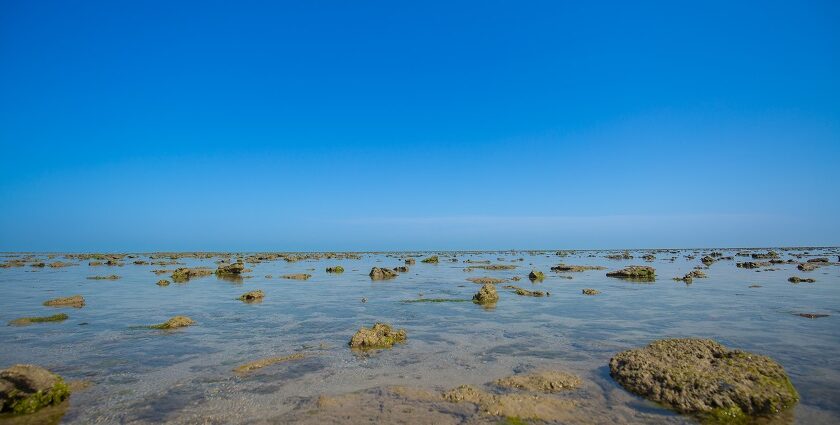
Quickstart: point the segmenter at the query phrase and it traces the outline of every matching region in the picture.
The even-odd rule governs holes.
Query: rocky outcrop
[[[606,273],[606,276],[619,278],[641,280],[655,280],[655,268],[648,266],[628,266],[623,269],[616,271]]]
[[[391,348],[394,344],[404,342],[407,337],[406,331],[403,329],[395,330],[388,324],[376,322],[371,328],[362,327],[354,334],[349,343],[350,348],[363,350]]]
[[[56,307],[66,307],[81,308],[85,306],[85,299],[80,295],[73,295],[75,296],[57,298],[46,301],[42,304],[45,306]]]
[[[399,275],[393,270],[385,268],[373,267],[370,272],[369,275],[372,280],[381,280],[394,278]]]
[[[44,407],[59,404],[70,396],[70,388],[61,377],[39,366],[28,364],[16,364],[0,372],[0,413],[27,414],[33,413]]]
[[[494,285],[489,283],[485,283],[473,297],[473,302],[483,305],[495,304],[499,300],[499,296]]]

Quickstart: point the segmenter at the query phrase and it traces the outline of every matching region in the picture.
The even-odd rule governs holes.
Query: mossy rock
[[[330,267],[326,268],[326,272],[329,273],[342,273],[346,270],[341,266],[333,266],[335,267]]]
[[[715,341],[704,339],[666,339],[655,341],[644,348],[628,350],[617,354],[610,361],[611,376],[626,389],[645,398],[668,406],[679,412],[695,415],[703,419],[712,421],[739,422],[751,417],[774,415],[795,405],[799,401],[799,396],[782,366],[768,357],[738,350],[730,350]]]
[[[8,325],[17,326],[24,326],[35,323],[39,323],[60,322],[68,319],[69,317],[66,313],[61,313],[50,316],[38,317],[28,317],[20,318],[10,321]]]
[[[196,323],[192,319],[186,316],[174,316],[165,322],[160,324],[150,326],[150,328],[155,329],[161,329],[165,330],[174,329],[190,326]]]
[[[376,322],[371,328],[362,327],[354,334],[349,343],[351,348],[363,350],[391,348],[396,343],[400,343],[405,341],[407,337],[405,329],[394,330],[389,324]]]
[[[218,276],[239,276],[245,269],[245,264],[241,261],[232,264],[226,265],[220,265],[214,273]]]
[[[529,274],[528,276],[530,280],[534,281],[543,280],[545,277],[544,273],[541,271],[536,270],[532,270]]]
[[[251,302],[260,301],[266,296],[262,290],[256,290],[254,291],[250,291],[240,296],[238,299],[245,302]]]
[[[439,263],[439,259],[438,256],[434,255],[436,256],[431,256],[426,258],[421,261],[424,263],[430,263],[435,264]]]
[[[66,307],[81,308],[85,306],[85,301],[82,295],[74,295],[69,297],[62,297],[49,300],[43,303],[44,306],[55,307]]]
[[[165,279],[162,279],[155,283],[159,286],[166,286],[170,285],[170,283],[169,281]]]
[[[17,364],[0,372],[0,413],[31,414],[46,406],[57,405],[69,397],[70,393],[70,388],[61,377],[39,366],[24,364]]]
[[[616,271],[606,273],[606,276],[634,280],[653,281],[656,277],[654,268],[649,266],[628,266],[623,269]]]
[[[375,267],[374,266],[368,276],[373,280],[381,280],[394,278],[398,276],[397,272],[391,269]]]
[[[489,283],[485,283],[473,297],[473,302],[483,305],[495,304],[499,300],[499,296],[496,289],[494,285]]]

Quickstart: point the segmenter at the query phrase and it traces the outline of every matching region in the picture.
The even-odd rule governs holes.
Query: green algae
[[[60,322],[68,319],[69,317],[66,313],[61,313],[50,316],[36,317],[28,317],[20,318],[10,321],[9,325],[19,326],[23,326],[36,323]]]
[[[38,391],[28,396],[12,401],[9,407],[10,411],[15,414],[31,414],[44,407],[59,404],[70,396],[71,391],[69,387],[61,377],[58,377],[56,381],[50,389],[46,391]],[[17,390],[13,390],[10,394],[11,398],[15,398]]]

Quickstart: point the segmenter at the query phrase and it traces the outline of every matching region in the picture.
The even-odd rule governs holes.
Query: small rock
[[[333,266],[335,267],[330,267],[326,268],[326,272],[329,273],[342,273],[346,270],[341,266]]]
[[[42,304],[45,306],[56,307],[68,307],[81,308],[85,306],[85,302],[84,298],[80,295],[73,295],[75,296],[57,298],[46,301]]]
[[[162,279],[155,283],[159,286],[166,286],[170,285],[170,283],[169,281],[165,279]]]
[[[245,302],[251,302],[258,301],[262,300],[265,296],[264,292],[261,290],[256,290],[247,292],[239,297],[238,299]]]
[[[404,342],[407,336],[404,329],[395,330],[388,324],[376,322],[371,328],[362,327],[354,334],[349,343],[349,347],[362,350],[391,348],[394,344]]]
[[[372,280],[381,280],[394,278],[399,275],[394,271],[390,269],[385,268],[373,267],[370,272],[369,275]]]
[[[587,295],[596,295],[601,293],[601,292],[595,289],[590,288],[586,288],[582,290],[582,294]]]
[[[495,304],[499,299],[498,294],[494,285],[489,283],[485,283],[473,297],[473,302],[483,305]]]
[[[185,327],[195,324],[195,322],[190,318],[186,316],[174,316],[165,322],[160,324],[150,326],[151,328],[156,329],[173,329]]]

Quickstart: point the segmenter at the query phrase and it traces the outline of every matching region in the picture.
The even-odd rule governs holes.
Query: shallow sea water
[[[704,271],[709,275],[690,284],[670,280],[692,270],[708,250],[659,251],[651,263],[639,258],[649,251],[631,251],[634,260],[608,260],[606,251],[577,251],[564,257],[549,252],[440,253],[440,264],[423,264],[419,260],[430,253],[361,254],[358,260],[275,261],[247,264],[251,278],[235,281],[208,276],[160,288],[153,270],[183,266],[134,265],[127,257],[124,266],[88,266],[86,260],[65,268],[12,267],[0,269],[0,320],[6,322],[22,316],[43,316],[65,311],[71,317],[64,322],[0,327],[0,368],[17,363],[35,363],[72,380],[89,380],[93,385],[72,395],[62,422],[76,424],[119,423],[375,423],[494,423],[498,420],[455,405],[423,403],[390,395],[386,387],[397,386],[441,391],[463,384],[483,385],[505,376],[537,370],[560,369],[580,376],[585,384],[567,397],[578,399],[579,407],[559,423],[693,423],[692,418],[681,416],[627,393],[610,378],[607,364],[614,353],[666,337],[712,337],[726,346],[768,355],[784,366],[802,398],[795,409],[777,421],[813,424],[840,423],[840,268],[837,264],[838,248],[778,251],[783,259],[805,260],[820,255],[833,262],[808,273],[797,270],[795,264],[771,265],[775,270],[736,268],[736,261],[751,261],[746,257],[717,261]],[[499,286],[501,300],[490,310],[469,302],[405,303],[401,301],[422,298],[470,299],[480,286],[465,279],[484,276],[523,279],[513,285],[551,292],[548,298],[521,297]],[[379,320],[407,330],[409,340],[390,349],[360,355],[346,346],[355,331]],[[650,284],[605,277],[605,273],[629,265],[650,265],[657,269],[657,280]],[[244,376],[231,372],[234,367],[259,358],[304,353],[306,359],[269,366]],[[371,267],[397,267],[412,254],[418,263],[394,279],[374,282],[368,276]],[[143,326],[159,323],[175,315],[189,315],[197,325],[174,331],[151,330]],[[84,309],[42,307],[46,299],[76,294],[86,297]],[[548,270],[557,263],[606,266],[605,270],[558,274]],[[466,270],[466,260],[518,265],[515,270]],[[339,409],[318,413],[320,395],[334,396],[346,403]],[[257,288],[267,295],[262,303],[245,304],[235,298]],[[186,266],[216,267],[215,259],[181,258]],[[532,284],[526,277],[531,268],[545,271],[546,279]],[[790,284],[790,276],[814,277],[817,283]],[[311,273],[307,281],[278,278],[289,273]],[[121,275],[120,280],[87,280],[88,275]],[[339,265],[347,270],[341,274],[326,274],[325,267]],[[831,316],[810,320],[795,313],[823,313]],[[601,290],[598,296],[582,296],[583,287]],[[735,256],[738,250],[718,250],[725,256]],[[6,254],[2,262],[20,255]]]

